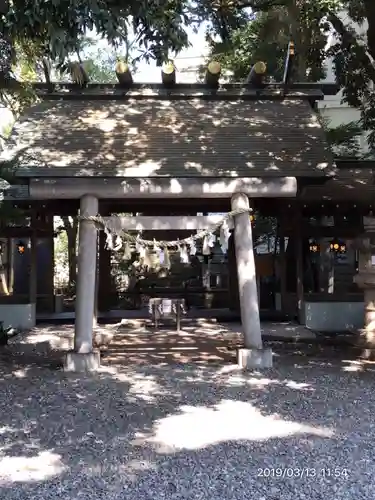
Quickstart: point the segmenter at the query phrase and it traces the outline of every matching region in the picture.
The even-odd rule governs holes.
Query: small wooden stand
[[[149,300],[149,309],[155,329],[159,328],[158,327],[158,319],[172,319],[176,321],[176,328],[177,332],[180,332],[181,326],[181,315],[185,310],[185,299],[157,298],[153,298]]]

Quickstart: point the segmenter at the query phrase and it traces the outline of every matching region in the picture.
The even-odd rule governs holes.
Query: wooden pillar
[[[94,302],[93,322],[93,328],[96,328],[98,325],[98,290],[99,286],[98,279],[98,257],[97,259],[96,266],[95,283]]]
[[[280,251],[279,255],[280,259],[279,263],[280,281],[280,288],[281,310],[284,315],[287,313],[287,303],[286,299],[287,293],[286,259],[285,246],[285,219],[283,213],[280,218],[279,231]]]
[[[12,238],[7,238],[8,263],[8,264],[8,289],[9,295],[13,295],[14,287],[14,271],[15,251],[15,246]]]
[[[229,299],[229,306],[230,310],[238,312],[240,309],[239,290],[236,259],[235,252],[234,236],[233,231],[229,238],[228,247],[228,277]]]
[[[305,324],[304,303],[304,294],[303,277],[304,273],[303,258],[303,248],[302,225],[302,212],[300,206],[296,206],[295,213],[295,220],[294,229],[296,237],[295,236],[295,241],[296,249],[295,247],[296,261],[296,281],[297,303],[297,314],[298,320],[301,324]]]
[[[99,280],[99,237],[98,232],[97,230],[96,243],[96,251],[95,282],[94,307],[93,320],[93,328],[96,328],[98,325],[98,302]]]
[[[96,275],[97,253],[97,230],[95,226],[92,222],[85,220],[81,220],[79,228],[78,267],[77,282],[76,311],[74,346],[74,352],[81,354],[86,354],[92,352],[93,348],[92,344],[93,322],[95,303],[95,289]],[[81,216],[96,216],[98,212],[98,199],[94,196],[90,195],[86,195],[81,199],[80,210]]]
[[[32,304],[36,304],[37,300],[37,240],[35,226],[36,228],[36,217],[35,213],[32,213],[31,218],[31,226],[32,230],[30,238],[30,247],[29,276],[29,302]]]
[[[98,310],[101,312],[109,311],[111,304],[112,295],[111,266],[111,252],[105,247],[106,237],[104,231],[99,231],[99,256],[98,273],[99,277],[98,288]]]
[[[46,264],[48,267],[47,277],[48,281],[47,285],[48,293],[48,308],[50,312],[54,312],[55,307],[54,288],[54,265],[55,261],[54,254],[54,215],[50,213],[46,215],[46,223],[48,231],[48,235],[49,259]]]
[[[262,349],[262,344],[259,311],[258,295],[256,277],[255,263],[253,247],[252,229],[250,220],[249,213],[242,213],[234,217],[234,223],[235,227],[234,232],[236,258],[237,262],[237,269],[241,315],[241,319],[243,330],[245,347],[249,349]],[[232,206],[232,211],[244,209],[249,209],[249,201],[247,196],[241,193],[237,193],[232,196],[231,204]]]

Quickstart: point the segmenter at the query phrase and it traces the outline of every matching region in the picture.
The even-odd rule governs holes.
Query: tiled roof
[[[375,192],[375,170],[372,168],[367,168],[359,163],[358,168],[342,169],[338,169],[335,176],[327,181],[324,185],[309,186],[304,189],[302,194],[302,198],[307,201],[319,199],[323,201],[335,200],[336,201],[368,202],[373,203]]]
[[[46,101],[31,108],[15,126],[12,138],[16,145],[13,152],[16,163],[16,172],[18,177],[41,176],[52,177],[56,176],[151,177],[161,176],[182,177],[196,177],[307,176],[311,177],[333,175],[333,160],[317,117],[307,101],[301,100],[221,100],[179,99],[170,101],[152,98],[121,101],[102,100]]]

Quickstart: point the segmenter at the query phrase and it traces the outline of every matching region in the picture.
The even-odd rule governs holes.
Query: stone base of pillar
[[[364,359],[371,362],[375,361],[375,349],[367,348],[362,351],[361,356]]]
[[[357,335],[358,333],[356,344],[359,347],[367,348],[371,349],[375,349],[375,331],[366,328],[358,330]]]
[[[74,351],[68,352],[65,358],[64,363],[64,371],[69,372],[89,372],[96,371],[100,366],[100,350],[93,350],[92,352],[86,353],[78,353]]]
[[[238,359],[238,366],[242,369],[248,370],[264,368],[272,368],[272,350],[269,348],[256,349],[254,348],[242,348],[238,350],[237,361]]]
[[[358,336],[354,345],[358,348],[362,348],[361,357],[369,361],[375,361],[375,333],[373,330],[369,330],[365,328],[358,331]]]

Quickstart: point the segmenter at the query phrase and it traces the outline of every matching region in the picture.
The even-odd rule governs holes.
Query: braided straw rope
[[[147,247],[170,248],[180,247],[182,245],[189,245],[212,234],[222,227],[223,225],[236,216],[246,213],[250,213],[253,209],[249,208],[247,209],[240,209],[234,210],[225,215],[222,220],[215,224],[209,229],[199,231],[195,234],[183,239],[168,241],[163,240],[159,241],[155,240],[146,240],[139,237],[141,236],[135,236],[124,230],[122,231],[122,235],[126,240],[127,242],[135,244],[140,244]],[[92,222],[96,225],[98,229],[105,229],[110,231],[111,229],[110,225],[106,223],[105,219],[99,215],[97,216],[81,216],[77,219]]]

